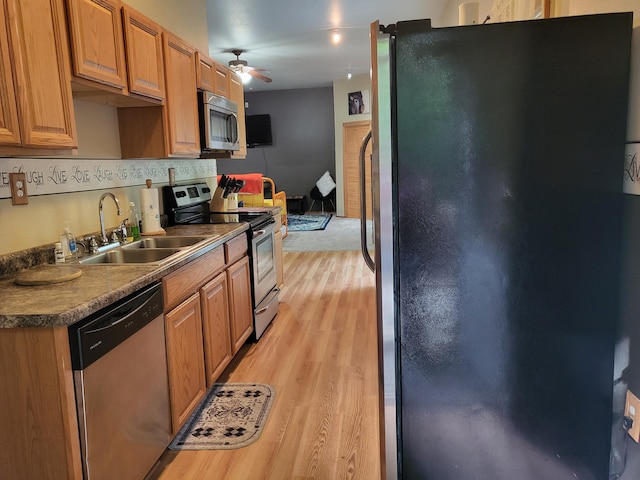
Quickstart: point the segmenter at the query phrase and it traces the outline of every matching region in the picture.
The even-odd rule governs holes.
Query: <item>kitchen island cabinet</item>
[[[1,19],[0,48],[2,55],[0,76],[4,84],[0,89],[0,155],[18,155],[71,154],[77,147],[76,129],[70,81],[70,71],[65,14],[62,0],[34,0],[27,2],[15,0],[0,0]]]

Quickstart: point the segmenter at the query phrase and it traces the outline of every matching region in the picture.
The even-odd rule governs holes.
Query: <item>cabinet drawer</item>
[[[223,247],[221,246],[204,255],[178,270],[164,277],[162,281],[163,287],[164,303],[165,311],[171,308],[179,303],[188,296],[196,291],[207,281],[223,269],[225,265],[225,257]]]
[[[233,263],[244,256],[248,254],[248,242],[246,234],[242,233],[233,239],[229,241],[224,244],[226,265],[229,265]]]

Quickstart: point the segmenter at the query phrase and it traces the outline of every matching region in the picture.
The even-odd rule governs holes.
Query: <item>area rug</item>
[[[275,397],[275,390],[270,385],[254,383],[215,383],[205,399],[180,430],[169,446],[173,450],[201,450],[234,449],[250,445],[258,439],[262,432]]]
[[[310,215],[299,215],[287,214],[288,224],[288,230],[293,232],[304,231],[324,230],[332,217],[332,214]]]

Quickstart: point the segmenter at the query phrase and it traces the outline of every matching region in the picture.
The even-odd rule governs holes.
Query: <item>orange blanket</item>
[[[240,180],[245,180],[245,185],[240,191],[241,193],[258,194],[263,193],[263,182],[261,173],[253,173],[249,174],[229,174],[226,176]],[[222,176],[218,175],[217,179],[218,185]]]

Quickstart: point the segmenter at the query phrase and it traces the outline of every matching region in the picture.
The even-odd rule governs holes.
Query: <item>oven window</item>
[[[257,270],[256,272],[258,283],[263,281],[266,276],[273,271],[275,267],[274,250],[273,235],[266,235],[257,240],[256,247],[256,266]]]

